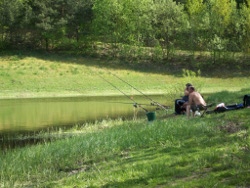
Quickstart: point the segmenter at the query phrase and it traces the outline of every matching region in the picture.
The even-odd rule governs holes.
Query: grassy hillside
[[[39,97],[89,95],[120,95],[120,92],[102,79],[100,75],[107,79],[123,91],[134,95],[139,93],[112,75],[115,74],[145,93],[150,93],[175,94],[178,96],[183,93],[183,85],[187,82],[191,82],[203,92],[208,93],[225,90],[230,91],[239,91],[240,89],[248,87],[249,74],[246,73],[246,69],[237,71],[229,69],[220,69],[220,66],[214,65],[213,69],[201,67],[195,68],[190,64],[183,62],[163,64],[137,63],[122,62],[114,60],[107,60],[86,58],[79,55],[71,55],[47,53],[23,52],[15,53],[1,53],[0,60],[0,98]]]

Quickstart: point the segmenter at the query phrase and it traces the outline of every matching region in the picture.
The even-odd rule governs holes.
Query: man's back
[[[190,93],[189,96],[189,103],[192,105],[201,105],[206,106],[206,103],[203,98],[200,94],[201,93],[199,93],[195,91],[194,91]]]
[[[189,93],[189,99],[188,104],[186,110],[188,119],[190,116],[190,109],[192,109],[192,115],[194,118],[194,114],[197,109],[202,109],[204,105],[205,107],[206,105],[206,103],[203,98],[200,94],[201,93],[196,92],[194,87],[192,86],[191,85],[188,89]]]

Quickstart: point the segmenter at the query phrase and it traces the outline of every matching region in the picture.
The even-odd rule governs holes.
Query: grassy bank
[[[0,187],[118,187],[250,187],[250,146],[249,134],[250,120],[249,116],[250,108],[245,109],[216,114],[209,114],[202,118],[196,118],[189,120],[184,116],[158,118],[153,123],[149,123],[144,119],[132,121],[117,120],[113,121],[105,120],[91,124],[78,125],[66,132],[61,130],[50,133],[44,132],[34,136],[43,141],[36,145],[17,148],[0,153]],[[227,104],[236,103],[242,103],[243,95],[250,93],[249,82],[249,74],[240,69],[234,72],[230,69],[220,69],[216,66],[208,69],[203,68],[199,75],[199,67],[187,65],[183,62],[171,64],[130,63],[111,60],[94,59],[70,55],[31,53],[2,53],[0,59],[0,98],[43,97],[49,97],[86,95],[118,95],[122,94],[102,79],[99,75],[110,81],[120,89],[130,95],[139,93],[112,75],[117,75],[145,93],[162,93],[174,98],[181,95],[186,82],[192,82],[202,93],[211,93],[205,97],[208,102],[218,103],[223,102]],[[51,137],[53,142],[46,139]]]
[[[52,136],[65,137],[53,142],[46,142],[42,144],[11,150],[5,153],[0,153],[0,187],[250,187],[250,144],[249,135],[250,121],[249,116],[250,108],[217,114],[209,114],[205,117],[192,119],[188,121],[185,116],[167,117],[149,123],[144,120],[132,121],[104,121],[93,124],[85,124],[65,132],[54,132]],[[250,93],[249,89],[237,93],[229,92],[221,92],[210,95],[216,101],[223,97],[226,104],[233,98],[237,99],[246,93]],[[49,136],[45,132],[44,137]]]
[[[183,85],[187,82],[191,82],[198,87],[202,92],[209,93],[226,90],[229,91],[239,91],[240,89],[248,87],[249,74],[246,70],[225,68],[220,69],[216,64],[213,68],[210,64],[199,66],[199,63],[194,64],[182,62],[169,63],[165,64],[149,63],[135,63],[123,62],[115,60],[107,60],[87,58],[77,55],[71,55],[47,53],[25,52],[7,53],[1,53],[0,60],[0,98],[40,97],[77,96],[81,95],[85,96],[94,95],[120,95],[120,92],[102,79],[100,75],[106,78],[123,91],[131,95],[139,93],[112,75],[113,74],[119,75],[123,79],[145,93],[150,94],[176,94],[178,97],[183,91]]]

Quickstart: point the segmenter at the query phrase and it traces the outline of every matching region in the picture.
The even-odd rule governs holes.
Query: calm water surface
[[[57,98],[24,99],[14,99],[0,100],[0,133],[24,131],[33,131],[43,129],[50,127],[67,126],[72,126],[79,123],[111,118],[114,119],[123,117],[124,118],[133,118],[134,112],[133,102],[124,96],[120,97],[79,97]],[[156,106],[150,106],[150,100],[149,100],[142,96],[133,96],[133,98],[137,103],[146,104],[144,107],[149,110],[154,110]],[[166,105],[166,100],[164,96],[150,96],[153,100]],[[141,109],[138,109],[138,116],[145,116],[145,111]]]

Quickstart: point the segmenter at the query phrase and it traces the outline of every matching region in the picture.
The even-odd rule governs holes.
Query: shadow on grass
[[[213,183],[218,185],[239,186],[247,186],[250,178],[247,174],[248,170],[241,169],[238,162],[243,163],[247,166],[250,164],[247,161],[249,158],[245,161],[233,160],[233,161],[228,158],[222,157],[223,152],[219,153],[214,156],[209,156],[209,154],[198,154],[202,152],[203,148],[201,146],[196,154],[196,157],[190,157],[191,155],[187,148],[187,154],[183,158],[185,159],[176,160],[179,156],[183,156],[183,148],[181,148],[175,152],[165,153],[169,155],[169,160],[174,162],[166,162],[166,159],[160,159],[156,162],[154,162],[154,156],[149,157],[150,153],[146,154],[145,156],[141,156],[133,160],[129,160],[129,163],[133,161],[133,163],[140,163],[140,161],[150,165],[138,165],[135,167],[135,171],[141,168],[142,170],[147,172],[140,176],[132,178],[125,179],[124,181],[113,181],[101,186],[105,188],[110,187],[144,187],[148,185],[153,186],[173,187],[177,187],[185,185],[189,185],[193,187],[199,186],[197,187],[209,186],[211,183],[209,178],[213,178]],[[249,155],[246,152],[244,155],[245,156]],[[238,172],[235,172],[235,169],[238,169]]]
[[[235,60],[225,61],[214,63],[210,59],[206,57],[194,59],[191,60],[189,56],[187,58],[185,55],[173,57],[172,59],[159,62],[145,61],[142,60],[130,61],[116,59],[109,57],[91,57],[83,55],[72,53],[66,53],[38,51],[9,51],[3,52],[0,55],[5,58],[10,58],[10,60],[16,61],[22,59],[26,57],[33,57],[44,60],[49,61],[57,61],[61,63],[85,65],[85,66],[102,68],[123,69],[137,71],[147,73],[154,73],[166,75],[173,75],[177,77],[182,77],[182,69],[190,70],[195,72],[199,69],[202,73],[202,76],[207,77],[218,77],[222,78],[243,77],[249,76],[250,65],[248,59],[240,62]],[[223,75],[221,74],[221,70],[223,70]]]
[[[208,187],[216,184],[218,186],[250,186],[248,184],[250,177],[247,173],[249,170],[250,148],[246,149],[241,147],[236,151],[230,147],[235,144],[244,145],[244,142],[241,137],[237,134],[241,129],[237,129],[236,134],[229,132],[220,131],[219,124],[218,127],[214,127],[217,131],[217,133],[212,135],[207,133],[204,136],[197,139],[193,138],[183,141],[183,145],[179,147],[167,147],[145,148],[140,149],[140,151],[127,151],[127,156],[120,156],[124,158],[122,163],[119,163],[121,169],[125,169],[127,166],[132,167],[131,171],[142,171],[144,175],[126,179],[123,181],[113,181],[105,184],[101,187],[136,187],[149,185],[179,187],[177,186],[189,185],[192,187]]]

